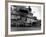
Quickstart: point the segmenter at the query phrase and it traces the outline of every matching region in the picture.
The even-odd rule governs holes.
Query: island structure
[[[11,8],[11,27],[37,27],[41,25],[41,20],[38,20],[37,17],[33,16],[33,13],[31,13],[32,10],[30,6],[26,7],[27,6],[18,6],[12,5]]]

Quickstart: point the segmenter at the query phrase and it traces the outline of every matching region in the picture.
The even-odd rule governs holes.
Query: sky
[[[36,18],[40,20],[41,18],[41,6],[33,6],[31,7],[33,15],[34,16],[38,17]]]

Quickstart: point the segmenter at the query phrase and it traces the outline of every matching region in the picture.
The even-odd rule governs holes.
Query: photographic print
[[[43,24],[44,26],[43,21],[43,4],[38,4],[26,3],[21,3],[9,2],[8,5],[8,34],[12,35],[16,34],[14,35],[19,34],[30,34],[39,33],[43,33]]]

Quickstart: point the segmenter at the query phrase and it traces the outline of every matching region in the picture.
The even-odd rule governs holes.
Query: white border
[[[31,34],[38,33],[43,33],[43,5],[39,4],[32,4],[20,3],[15,3],[9,2],[8,5],[8,35],[20,34],[29,34],[27,33]],[[9,22],[11,22],[10,18],[11,20],[11,16],[10,13],[11,15],[10,9],[11,5],[18,5],[27,6],[31,5],[29,6],[41,6],[41,22],[42,26],[41,24],[41,30],[38,30],[34,31],[36,30],[32,31],[17,31],[11,32],[11,26],[10,28],[11,23]]]

